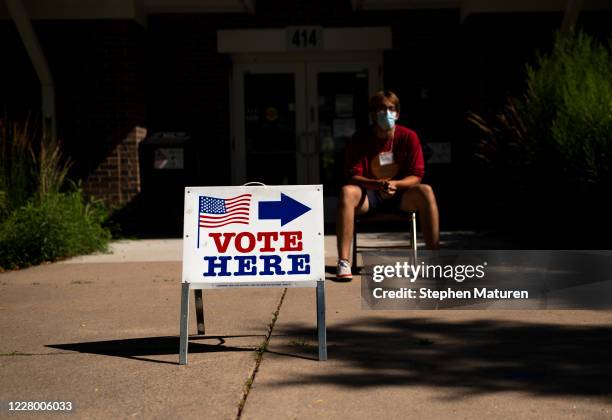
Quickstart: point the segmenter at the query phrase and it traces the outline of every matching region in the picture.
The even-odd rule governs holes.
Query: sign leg
[[[203,294],[201,289],[197,289],[194,291],[195,297],[195,307],[197,323],[197,334],[205,334],[204,308],[203,301]]]
[[[319,361],[327,361],[327,343],[326,336],[325,305],[325,285],[324,281],[317,281],[316,293],[317,299],[317,318],[318,340],[318,345]]]
[[[179,360],[179,365],[187,365],[188,345],[188,329],[189,307],[189,293],[190,287],[189,283],[182,283],[181,296],[180,326],[180,337]]]

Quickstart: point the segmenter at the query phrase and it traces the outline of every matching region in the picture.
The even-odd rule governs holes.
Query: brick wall
[[[109,204],[125,204],[131,201],[140,191],[140,183],[139,154],[138,149],[140,142],[146,137],[147,129],[140,127],[135,127],[122,142],[116,145],[109,155],[100,163],[88,177],[83,187],[85,194],[101,198]]]

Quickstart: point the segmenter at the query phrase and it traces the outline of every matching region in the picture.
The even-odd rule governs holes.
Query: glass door
[[[248,181],[258,181],[270,185],[295,184],[297,180],[295,169],[296,165],[296,142],[295,75],[290,73],[280,74],[244,74],[244,80],[245,116],[246,176]]]
[[[268,185],[294,184],[303,183],[303,177],[298,175],[303,169],[299,159],[299,145],[298,141],[305,130],[305,94],[304,65],[297,64],[239,64],[234,67],[234,100],[237,105],[233,114],[232,169],[232,184],[239,185],[249,182],[261,182]]]
[[[370,95],[382,87],[379,59],[337,62],[328,57],[323,61],[296,57],[292,62],[268,62],[252,61],[235,63],[233,72],[232,153],[232,183],[237,186],[254,180],[270,185],[295,184],[324,184],[325,222],[334,221],[338,192],[344,181],[344,157],[347,143],[355,131],[368,125],[368,100]]]
[[[345,150],[349,141],[356,130],[364,128],[369,124],[368,115],[368,100],[370,95],[380,88],[377,78],[378,65],[374,63],[314,63],[308,65],[307,73],[308,77],[307,82],[308,93],[307,98],[309,110],[307,121],[308,130],[316,146],[316,152],[308,162],[310,182],[324,184],[325,216],[326,221],[334,221],[338,193],[345,180],[344,167]]]

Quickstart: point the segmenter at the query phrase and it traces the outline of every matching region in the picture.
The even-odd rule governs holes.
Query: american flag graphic
[[[213,197],[203,196],[199,196],[199,228],[214,228],[232,224],[249,224],[249,213],[251,198],[252,194],[243,194],[235,197],[223,199]]]

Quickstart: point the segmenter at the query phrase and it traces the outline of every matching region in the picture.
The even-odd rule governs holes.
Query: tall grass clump
[[[23,124],[12,123],[0,119],[0,221],[7,217],[13,210],[25,204],[36,188],[34,164],[35,160],[31,139],[34,130],[31,126],[30,120]]]
[[[105,208],[99,203],[85,200],[80,187],[66,179],[71,162],[63,156],[59,142],[49,136],[38,135],[31,118],[23,124],[5,122],[0,130],[0,269],[12,269],[106,249],[111,236],[104,224],[108,214]]]

